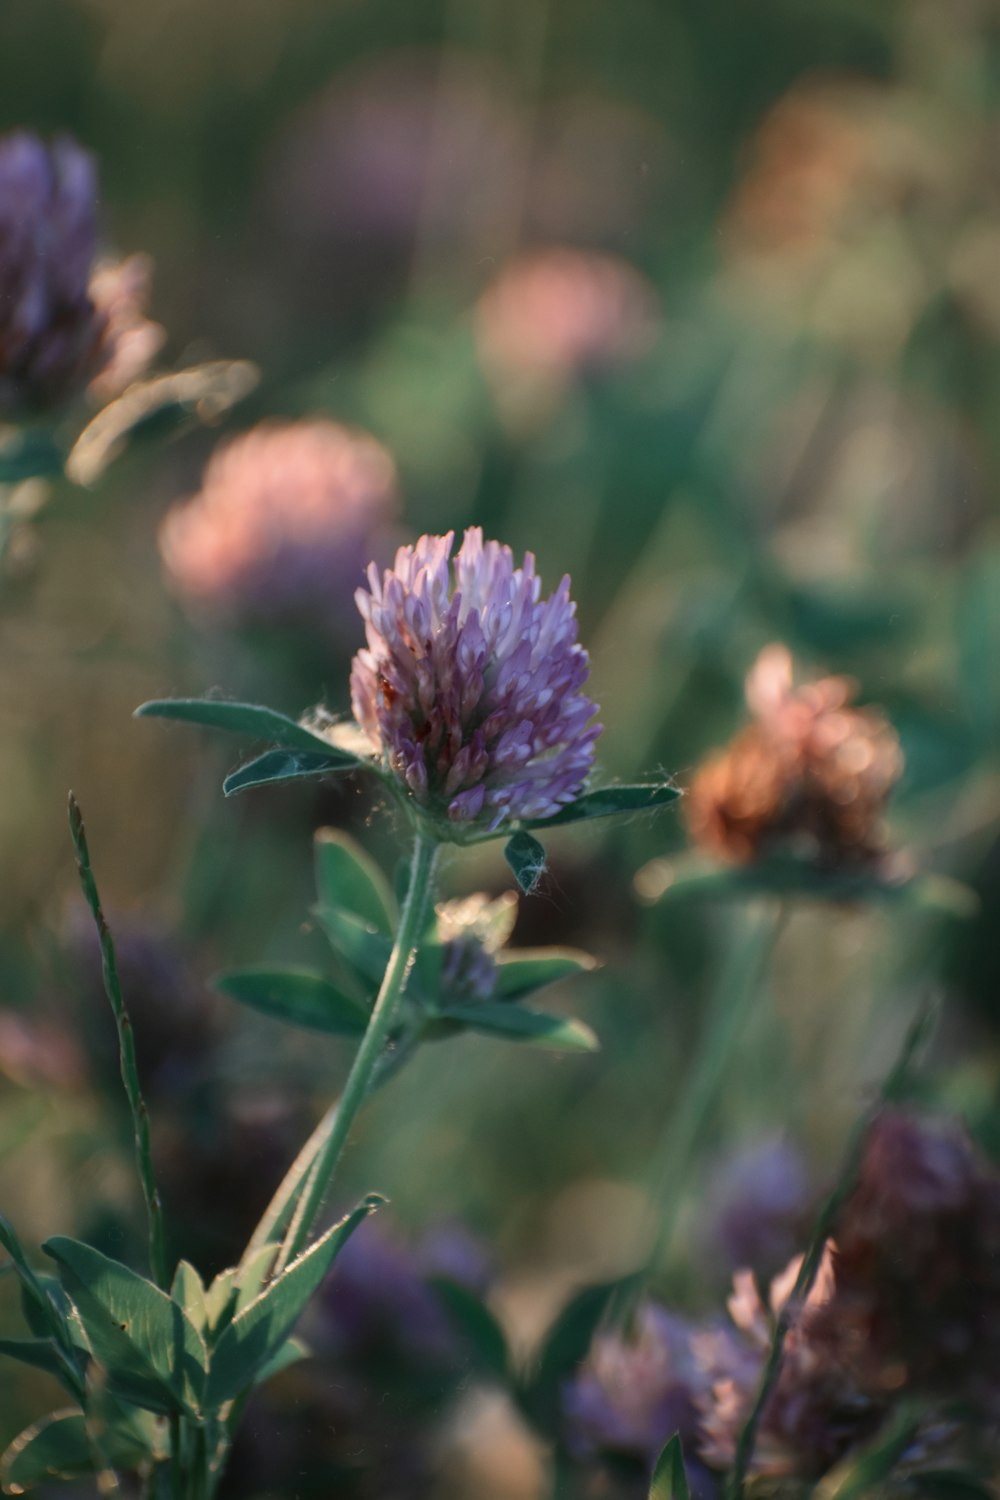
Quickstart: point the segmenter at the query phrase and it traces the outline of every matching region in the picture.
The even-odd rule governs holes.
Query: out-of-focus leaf
[[[65,455],[49,432],[27,429],[14,432],[13,436],[0,437],[0,485],[14,485],[29,479],[51,477],[62,473]]]
[[[543,1343],[536,1363],[518,1392],[520,1403],[528,1416],[544,1431],[549,1431],[559,1411],[563,1384],[571,1377],[587,1356],[595,1334],[613,1298],[627,1295],[637,1282],[636,1274],[584,1288],[572,1297],[555,1319]]]
[[[82,1365],[79,1355],[83,1342],[82,1331],[74,1332],[75,1310],[61,1285],[52,1278],[35,1272],[29,1264],[16,1233],[7,1220],[0,1216],[0,1242],[7,1251],[21,1284],[23,1310],[30,1330],[40,1340],[51,1339],[63,1351],[63,1376],[78,1395],[82,1389]]]
[[[82,1412],[74,1408],[53,1412],[21,1433],[11,1444],[0,1461],[0,1479],[6,1492],[12,1494],[27,1492],[41,1484],[84,1477],[95,1472],[95,1453]],[[121,1469],[134,1468],[146,1460],[152,1452],[152,1434],[144,1429],[141,1419],[119,1422],[102,1427],[101,1439],[106,1460]]]
[[[206,1404],[209,1410],[217,1409],[252,1384],[260,1371],[285,1343],[306,1304],[322,1282],[337,1254],[360,1223],[385,1200],[370,1196],[294,1261],[228,1324],[215,1347],[206,1392]]]
[[[65,1369],[56,1345],[50,1339],[39,1339],[0,1339],[0,1356],[4,1356],[45,1371],[60,1380],[64,1379]]]
[[[582,951],[565,948],[523,949],[497,955],[496,997],[509,1001],[519,999],[575,973],[592,970],[598,966],[597,960]]]
[[[661,1451],[654,1468],[649,1489],[649,1500],[689,1500],[689,1492],[680,1437],[675,1433]]]
[[[347,834],[333,828],[324,828],[316,833],[314,843],[315,868],[318,904],[327,909],[344,910],[371,924],[382,934],[391,935],[399,918],[394,896],[382,873],[360,845]]]
[[[66,473],[76,484],[91,486],[135,434],[175,429],[195,421],[214,423],[254,389],[259,379],[259,369],[249,361],[212,361],[177,372],[160,375],[131,384],[118,398],[110,402],[89,422],[75,442],[66,461]]]
[[[540,842],[524,831],[514,833],[505,845],[504,856],[524,894],[531,894],[536,887],[545,869],[546,858],[544,848]]]
[[[443,1277],[435,1277],[428,1283],[445,1306],[451,1321],[472,1354],[479,1372],[505,1385],[509,1382],[510,1361],[506,1338],[502,1328],[491,1311],[473,1291],[459,1283]]]
[[[659,899],[666,901],[695,897],[734,899],[757,895],[767,895],[837,903],[894,905],[961,917],[974,916],[979,900],[970,888],[951,878],[934,874],[918,874],[899,881],[887,881],[865,872],[839,872],[819,870],[804,861],[773,857],[752,865],[728,866],[712,862],[694,853],[672,862],[670,879]]]
[[[919,1495],[931,1500],[996,1500],[996,1491],[994,1486],[981,1477],[956,1470],[941,1469],[916,1472],[908,1476],[908,1486]]]
[[[342,753],[332,750],[327,752],[276,750],[267,752],[228,776],[223,783],[224,796],[230,797],[245,790],[267,784],[340,773],[356,768],[360,764]]]
[[[283,748],[306,750],[345,758],[352,766],[357,760],[332,746],[319,735],[289,716],[265,706],[214,699],[166,699],[147,701],[134,710],[133,717],[159,717],[222,730],[256,739],[269,741]]]
[[[555,827],[586,820],[621,814],[651,811],[674,802],[682,795],[679,789],[666,783],[617,785],[585,793],[578,799],[555,814],[546,818],[525,820],[524,827],[534,829]]]
[[[509,1040],[554,1050],[597,1051],[600,1043],[592,1030],[582,1022],[523,1009],[517,1005],[489,1002],[471,1002],[467,1004],[446,1004],[440,1008],[440,1015],[450,1020],[460,1021],[467,1027]]]
[[[314,913],[337,954],[362,978],[376,985],[381,981],[392,950],[392,942],[373,925],[343,909],[321,905],[314,908]]]
[[[293,1025],[336,1035],[357,1035],[364,1033],[368,1012],[354,1000],[320,975],[305,969],[271,967],[261,965],[223,974],[214,981],[216,988],[242,1003],[271,1017]]]
[[[62,1283],[78,1311],[96,1360],[107,1372],[109,1390],[122,1399],[154,1412],[199,1411],[208,1358],[205,1342],[185,1312],[155,1285],[89,1246],[60,1235],[47,1241],[42,1249],[56,1261]]]

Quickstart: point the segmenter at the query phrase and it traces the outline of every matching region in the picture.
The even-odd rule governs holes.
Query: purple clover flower
[[[98,244],[97,179],[92,157],[66,137],[49,145],[28,132],[14,132],[0,138],[0,413],[31,412],[70,401],[101,376],[96,392],[105,397],[116,393],[114,376],[130,377],[155,352],[162,332],[141,315],[148,276],[140,261],[117,268],[95,266]]]
[[[366,623],[367,647],[355,656],[351,679],[353,714],[390,771],[426,815],[495,830],[507,821],[548,817],[580,795],[592,765],[599,726],[591,722],[597,709],[583,691],[589,668],[588,656],[577,640],[577,624],[567,575],[549,599],[542,601],[532,553],[517,569],[509,547],[483,540],[480,528],[469,528],[450,568],[454,534],[422,537],[414,546],[400,547],[391,570],[369,569],[369,589],[356,592],[357,605]]]

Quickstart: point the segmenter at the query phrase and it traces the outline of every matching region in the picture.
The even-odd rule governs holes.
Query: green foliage
[[[431,1279],[430,1285],[443,1303],[454,1326],[473,1357],[477,1370],[485,1377],[506,1386],[511,1378],[510,1354],[503,1329],[491,1311],[474,1292],[462,1284],[443,1277]]]
[[[148,1458],[155,1442],[154,1431],[143,1424],[140,1417],[119,1413],[119,1419],[101,1431],[99,1449],[95,1444],[95,1436],[83,1414],[75,1408],[53,1412],[21,1433],[10,1445],[0,1462],[0,1479],[6,1492],[16,1494],[32,1490],[41,1484],[82,1478],[100,1471],[108,1461],[123,1469],[133,1468]]]
[[[513,873],[522,891],[526,894],[531,894],[537,886],[545,870],[546,860],[545,850],[540,842],[523,830],[514,834],[505,845],[504,856]]]
[[[309,1029],[336,1035],[348,1036],[364,1034],[367,1010],[351,997],[318,974],[302,968],[279,968],[260,965],[222,974],[215,981],[216,987],[234,999],[275,1019]]]
[[[652,811],[676,801],[682,795],[679,789],[667,783],[650,784],[617,785],[584,793],[579,799],[546,818],[525,820],[524,827],[534,829],[557,827],[581,821],[623,814]]]
[[[0,444],[0,485],[14,485],[33,478],[52,477],[62,474],[65,455],[49,430],[36,428],[24,428],[19,431],[15,429],[12,436],[8,435],[9,429],[4,429],[4,439]]]
[[[653,1470],[649,1491],[649,1500],[689,1500],[689,1493],[681,1443],[679,1435],[675,1433],[660,1452]]]
[[[635,1274],[583,1288],[571,1298],[554,1320],[543,1342],[537,1357],[518,1389],[519,1402],[528,1417],[543,1431],[552,1431],[560,1410],[562,1387],[586,1357],[596,1333],[613,1302],[628,1297],[639,1281]]]
[[[578,950],[564,948],[518,949],[496,955],[497,973],[495,996],[506,1001],[520,1000],[542,988],[577,973],[591,971],[598,967],[597,961],[590,955]]]
[[[398,906],[393,892],[378,867],[358,842],[338,829],[328,828],[317,831],[314,841],[314,856],[318,906],[325,911],[346,911],[372,925],[385,936],[391,936],[398,921]]]
[[[170,699],[147,701],[135,710],[134,717],[160,717],[223,730],[251,738],[268,741],[283,748],[332,753],[332,748],[326,740],[287,715],[263,706],[212,699]]]
[[[283,1347],[306,1304],[322,1282],[337,1254],[360,1223],[385,1200],[372,1195],[327,1232],[274,1279],[226,1325],[214,1347],[206,1391],[206,1406],[214,1411],[244,1391]]]
[[[340,773],[357,767],[361,763],[344,753],[331,748],[325,752],[281,750],[269,751],[227,776],[223,783],[224,796],[230,797],[248,789],[276,782],[282,782]]]
[[[181,1411],[197,1416],[201,1410],[209,1355],[203,1338],[183,1309],[153,1284],[89,1246],[62,1236],[48,1240],[42,1249],[57,1263],[61,1282],[77,1310],[94,1357],[106,1371],[109,1390],[123,1400],[157,1413]]]
[[[899,880],[884,880],[869,871],[826,871],[800,859],[775,856],[748,865],[722,865],[694,852],[677,859],[672,868],[672,879],[660,898],[666,902],[697,896],[723,900],[742,900],[757,895],[778,896],[792,899],[850,905],[876,904],[964,918],[974,915],[979,905],[974,891],[954,879],[938,875],[918,874]]]
[[[597,1037],[584,1023],[523,1009],[517,1006],[483,1001],[462,1004],[446,1003],[440,1007],[440,1014],[447,1018],[460,1021],[468,1028],[504,1038],[554,1050],[593,1051],[599,1047]]]

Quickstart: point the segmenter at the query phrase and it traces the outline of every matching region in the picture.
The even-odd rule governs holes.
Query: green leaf
[[[251,788],[272,783],[340,773],[357,767],[362,763],[342,752],[330,748],[323,752],[299,750],[276,750],[268,751],[229,775],[223,782],[224,796],[229,797]]]
[[[507,1001],[517,1000],[573,974],[595,969],[599,962],[583,951],[564,948],[533,949],[515,950],[509,953],[501,953],[496,956],[497,974],[495,995]]]
[[[366,1027],[368,1012],[364,1007],[320,975],[301,968],[278,968],[261,965],[230,972],[217,977],[214,982],[216,988],[235,999],[273,1018],[301,1027],[337,1035],[362,1035]]]
[[[64,1365],[59,1350],[52,1340],[45,1338],[20,1340],[16,1339],[0,1339],[0,1354],[49,1373],[62,1381],[65,1375]]]
[[[550,1431],[560,1409],[562,1387],[586,1358],[595,1335],[613,1299],[628,1295],[638,1282],[639,1274],[634,1272],[628,1276],[604,1283],[586,1287],[572,1297],[553,1322],[542,1346],[535,1368],[519,1393],[521,1405],[532,1421],[544,1432]]]
[[[255,1385],[262,1385],[280,1373],[310,1357],[310,1351],[301,1339],[291,1338],[286,1341],[258,1372],[254,1382]]]
[[[350,1214],[334,1226],[293,1262],[232,1320],[222,1334],[213,1352],[211,1370],[206,1391],[206,1404],[209,1410],[217,1409],[252,1384],[260,1371],[276,1354],[288,1338],[306,1304],[321,1284],[336,1256],[358,1225],[385,1200],[370,1195]]]
[[[344,960],[352,971],[376,986],[380,983],[392,951],[392,942],[367,921],[339,908],[318,905],[313,911],[337,955]]]
[[[515,1005],[491,1002],[473,1002],[466,1004],[445,1004],[439,1012],[442,1017],[463,1022],[467,1027],[507,1039],[553,1050],[594,1051],[599,1049],[599,1041],[593,1031],[582,1022],[527,1010]]]
[[[207,1324],[206,1290],[198,1271],[187,1260],[181,1260],[176,1268],[171,1289],[172,1299],[181,1306],[196,1328],[203,1331]]]
[[[514,834],[505,845],[504,856],[523,892],[529,895],[535,889],[545,869],[546,857],[542,844],[527,832],[519,831]]]
[[[134,711],[134,717],[161,717],[219,729],[257,739],[269,741],[283,748],[319,751],[354,762],[354,758],[335,749],[322,737],[283,713],[263,706],[213,699],[168,699],[147,701]]]
[[[13,485],[32,478],[51,477],[62,473],[65,456],[48,432],[25,430],[0,445],[0,485]]]
[[[689,1492],[680,1437],[675,1433],[661,1451],[654,1468],[649,1489],[649,1500],[689,1500]]]
[[[585,820],[621,814],[647,812],[670,804],[682,796],[679,789],[666,783],[648,784],[617,785],[585,793],[581,797],[552,816],[539,819],[524,820],[524,828],[550,828]]]
[[[505,1385],[509,1382],[510,1368],[510,1356],[504,1331],[491,1311],[474,1292],[456,1281],[437,1276],[428,1283],[444,1305],[452,1323],[474,1357],[477,1368],[485,1375]]]
[[[184,1311],[155,1285],[87,1245],[58,1235],[42,1247],[57,1262],[61,1281],[79,1313],[96,1361],[107,1371],[109,1391],[125,1400],[151,1411],[168,1413],[180,1409],[198,1413],[208,1360],[205,1342]]]
[[[344,910],[364,920],[385,935],[391,936],[398,922],[398,910],[396,900],[388,883],[378,867],[354,839],[337,829],[325,828],[316,833],[314,843],[315,869],[318,903],[323,908]]]
[[[21,1284],[23,1309],[28,1326],[39,1340],[51,1339],[62,1354],[62,1372],[60,1377],[75,1396],[80,1397],[83,1391],[83,1361],[80,1350],[84,1342],[82,1331],[76,1326],[76,1312],[61,1286],[53,1278],[34,1272],[28,1263],[19,1239],[9,1222],[0,1215],[0,1242],[8,1252]]]
[[[54,1412],[21,1433],[11,1444],[0,1461],[0,1479],[6,1492],[12,1494],[23,1493],[42,1483],[80,1478],[95,1473],[95,1453],[82,1412],[74,1408]],[[148,1458],[151,1450],[139,1424],[114,1424],[101,1432],[101,1438],[108,1461],[123,1469],[135,1468]]]
[[[789,898],[833,903],[889,905],[964,918],[975,916],[979,900],[970,888],[948,877],[922,873],[905,880],[887,881],[867,871],[851,872],[826,871],[795,857],[775,855],[751,865],[721,865],[697,853],[672,860],[668,880],[659,899],[667,902],[695,896],[716,899],[739,899],[755,895],[775,895]]]
[[[219,1335],[223,1327],[258,1295],[276,1260],[281,1245],[270,1241],[244,1254],[244,1258],[239,1265],[225,1270],[217,1275],[206,1294],[206,1304],[209,1326],[215,1336]]]

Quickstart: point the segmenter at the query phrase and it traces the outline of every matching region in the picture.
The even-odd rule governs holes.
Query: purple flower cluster
[[[422,537],[415,545],[399,548],[392,570],[369,569],[369,589],[357,591],[357,604],[366,624],[367,646],[355,656],[351,679],[352,705],[357,721],[390,770],[422,810],[460,826],[477,823],[492,830],[510,820],[548,817],[580,795],[592,765],[599,726],[591,722],[596,710],[584,692],[589,657],[577,641],[577,624],[567,576],[545,602],[531,553],[517,569],[509,547],[483,540],[480,528],[470,528],[454,558],[454,585],[449,567],[455,534]]]
[[[0,138],[0,413],[40,410],[74,398],[92,381],[114,369],[133,375],[138,353],[146,360],[158,346],[159,330],[142,317],[141,304],[145,294],[145,272],[138,261],[125,276],[95,265],[98,243],[96,174],[91,156],[65,137],[49,145],[23,131]]]

